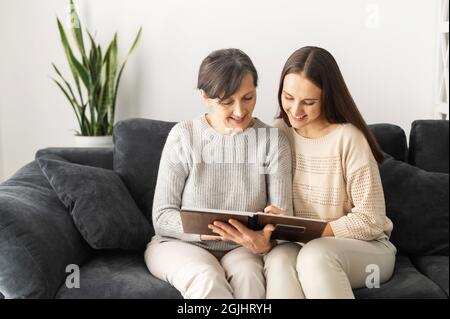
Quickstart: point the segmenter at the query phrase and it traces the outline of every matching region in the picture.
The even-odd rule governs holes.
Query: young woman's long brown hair
[[[287,114],[283,109],[281,99],[284,79],[287,74],[296,73],[301,73],[322,90],[321,95],[321,111],[329,123],[351,123],[363,133],[368,142],[375,159],[380,165],[384,159],[383,154],[375,138],[358,109],[346,85],[337,63],[331,54],[323,48],[308,46],[297,50],[289,57],[282,71],[279,87],[278,96],[280,111],[278,118],[282,118],[288,126],[291,126]]]

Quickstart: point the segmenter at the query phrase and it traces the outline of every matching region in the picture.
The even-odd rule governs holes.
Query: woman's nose
[[[290,110],[293,115],[295,116],[299,116],[304,115],[305,111],[304,110],[301,106],[300,103],[294,103]]]
[[[245,111],[241,103],[238,102],[235,107],[233,111],[233,114],[236,116],[241,117],[245,115]]]

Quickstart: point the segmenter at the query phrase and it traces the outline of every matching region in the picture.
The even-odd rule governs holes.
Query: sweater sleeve
[[[268,194],[267,198],[268,202],[267,205],[273,205],[288,212],[289,215],[293,216],[292,191],[291,155],[291,151],[289,143],[284,133],[279,129],[271,129],[278,133],[276,137],[279,142],[275,143],[276,147],[271,146],[269,149],[268,164],[267,168],[268,168],[266,177]]]
[[[392,223],[386,216],[384,196],[378,165],[364,136],[360,133],[351,141],[343,155],[344,168],[346,183],[346,188],[347,196],[352,208],[346,215],[329,223],[334,233],[335,237],[346,238],[351,238],[368,241],[383,238],[389,238],[392,228]]]
[[[183,232],[180,214],[183,193],[187,177],[188,179],[190,168],[190,158],[187,150],[190,149],[188,140],[179,125],[176,125],[169,134],[162,152],[157,180],[153,204],[153,211],[152,216],[155,233],[160,236],[177,238],[186,241],[200,241],[200,235],[194,234],[187,234]]]

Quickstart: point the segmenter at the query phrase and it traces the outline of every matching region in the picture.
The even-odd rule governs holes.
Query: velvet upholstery
[[[8,180],[0,184],[0,291],[7,298],[53,298],[57,290],[64,281],[66,275],[65,270],[68,264],[82,265],[90,256],[92,250],[82,237],[75,226],[71,217],[46,179],[36,161],[33,161],[22,168]]]
[[[119,250],[93,250],[85,241],[75,226],[69,212],[60,201],[35,160],[22,168],[12,177],[0,185],[0,296],[12,298],[181,298],[179,292],[166,283],[155,278],[148,272],[143,259],[143,250],[134,252]],[[362,288],[354,290],[356,298],[448,298],[448,165],[446,172],[443,163],[446,153],[448,162],[448,142],[435,144],[446,150],[436,150],[429,145],[420,142],[424,136],[448,137],[448,124],[439,124],[429,133],[428,123],[417,121],[413,126],[410,140],[411,146],[408,153],[404,131],[397,126],[389,124],[375,124],[370,126],[383,151],[390,155],[380,168],[388,215],[394,222],[392,240],[399,250],[393,277],[379,288]],[[60,156],[73,163],[114,170],[118,174],[146,218],[151,221],[152,202],[161,153],[168,133],[175,123],[142,119],[131,119],[117,122],[114,131],[115,149],[46,148],[37,152],[36,157],[52,154]],[[65,268],[69,264],[80,264],[81,274],[80,288],[69,288],[64,284]],[[440,163],[427,163],[433,160]]]
[[[407,161],[408,151],[407,141],[405,133],[401,127],[391,124],[387,124],[383,123],[381,124],[373,124],[369,126],[378,143],[380,147],[383,151],[391,156],[395,159],[401,161]]]
[[[434,172],[449,173],[449,121],[443,120],[417,120],[412,123],[411,127],[409,149],[409,162],[413,165],[428,171]]]
[[[47,155],[37,159],[38,164],[61,201],[69,211],[79,231],[93,249],[119,249],[142,250],[151,239],[151,230],[150,225],[135,203],[119,176],[111,170],[72,163],[57,155]]]
[[[393,243],[402,252],[415,255],[448,255],[449,251],[448,231],[449,227],[449,174],[429,172],[387,156],[380,170],[388,217],[393,221],[394,227],[391,237]]]
[[[176,123],[151,120],[147,119],[128,119],[117,123],[114,128],[113,134],[114,144],[115,145],[113,159],[114,171],[121,177],[138,206],[151,223],[152,206],[157,177],[162,150],[170,130]]]
[[[66,285],[62,285],[57,294],[56,298],[71,298],[105,299],[107,298],[122,299],[126,298],[139,299],[182,298],[178,291],[167,283],[156,278],[150,274],[145,264],[143,253],[139,253],[122,251],[112,251],[108,252],[99,252],[86,264],[80,270],[80,277],[82,280],[78,289],[68,289]]]

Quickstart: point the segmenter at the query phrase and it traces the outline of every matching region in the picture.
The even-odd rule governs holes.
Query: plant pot
[[[75,135],[75,143],[77,147],[113,147],[113,140],[111,135],[105,136],[83,136]]]

